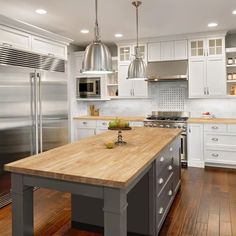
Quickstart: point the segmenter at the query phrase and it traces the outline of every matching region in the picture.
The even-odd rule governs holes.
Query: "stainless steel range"
[[[168,112],[152,111],[152,115],[149,115],[144,121],[144,126],[147,127],[168,128],[177,128],[182,129],[181,138],[181,161],[183,166],[187,166],[187,139],[186,135],[187,125],[187,120],[189,116],[189,112]]]

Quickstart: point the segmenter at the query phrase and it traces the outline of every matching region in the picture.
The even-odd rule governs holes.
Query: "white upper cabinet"
[[[224,37],[216,37],[214,38],[206,38],[190,40],[189,41],[189,96],[191,98],[206,97],[226,96],[226,77],[225,54],[225,41]]]
[[[187,40],[177,40],[175,41],[166,41],[149,43],[148,46],[148,61],[150,62],[157,61],[161,61],[180,60],[187,60],[188,58],[188,45]]]
[[[125,45],[127,46],[122,46],[118,47],[118,53],[119,63],[129,63],[131,59],[131,55],[132,47],[131,45]]]
[[[177,60],[187,60],[188,58],[188,45],[187,40],[177,40],[179,41],[174,41],[174,59]]]
[[[49,40],[39,37],[32,37],[32,51],[39,53],[40,53],[51,56],[58,57],[63,59],[67,59],[67,46],[64,45],[54,41]]]
[[[161,42],[161,61],[166,61],[173,60],[174,58],[174,41],[169,41],[167,42]]]
[[[147,83],[146,81],[139,81],[131,80],[127,79],[127,77],[128,69],[129,65],[119,65],[118,70],[118,86],[119,96],[124,97],[147,97],[148,94]]]
[[[157,61],[161,61],[161,43],[159,42],[155,42],[157,43],[149,43],[148,46],[148,61],[150,62]]]
[[[11,47],[18,49],[29,50],[31,49],[31,35],[26,33],[9,27],[1,26],[0,27],[0,44],[4,46]]]

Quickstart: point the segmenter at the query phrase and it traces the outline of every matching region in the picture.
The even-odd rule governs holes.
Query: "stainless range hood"
[[[147,75],[148,81],[152,82],[159,81],[164,81],[183,80],[187,80],[188,78],[188,61],[186,60],[180,60],[178,61],[171,61],[153,62],[149,62],[147,66]]]

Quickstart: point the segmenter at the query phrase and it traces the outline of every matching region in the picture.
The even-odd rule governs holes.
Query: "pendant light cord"
[[[101,41],[100,40],[100,35],[98,23],[98,19],[97,15],[98,7],[97,0],[95,0],[95,30],[94,28],[95,36],[95,42]]]
[[[137,43],[137,47],[139,47],[139,43],[138,32],[139,34],[138,29],[138,22],[139,24],[138,19],[138,5],[136,5],[136,35]]]

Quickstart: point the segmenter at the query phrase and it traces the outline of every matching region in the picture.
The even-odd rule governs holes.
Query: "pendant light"
[[[83,73],[90,74],[105,74],[112,73],[112,62],[111,55],[107,46],[101,42],[99,29],[97,17],[97,0],[95,0],[95,17],[96,17],[94,30],[95,38],[93,42],[88,45],[85,51],[85,52],[82,64],[82,68],[81,72]]]
[[[136,9],[136,30],[137,44],[135,48],[135,56],[134,60],[130,63],[128,71],[128,75],[127,79],[138,80],[145,80],[146,78],[146,65],[142,58],[140,54],[139,42],[138,35],[138,7],[143,3],[140,1],[133,1],[132,4]]]

